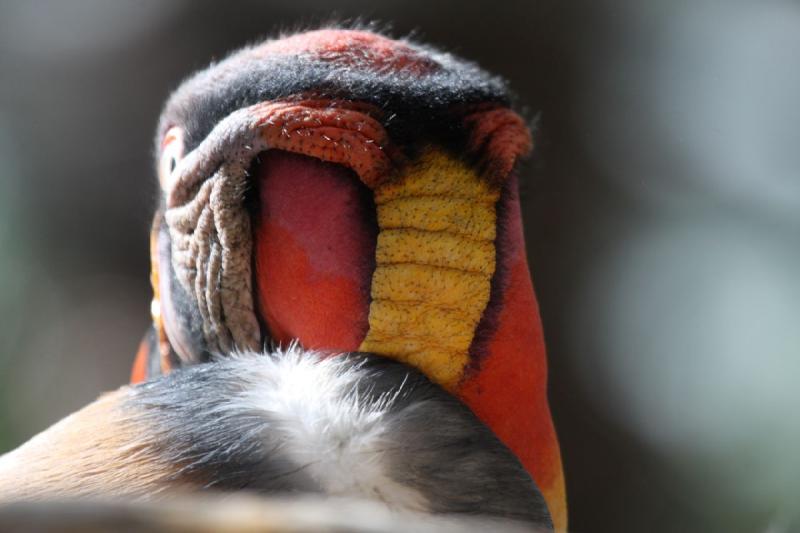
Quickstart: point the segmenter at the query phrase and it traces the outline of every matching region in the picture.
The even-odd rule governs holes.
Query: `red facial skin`
[[[275,340],[286,343],[299,338],[306,348],[318,348],[330,351],[356,351],[367,332],[371,281],[375,252],[376,223],[367,224],[369,202],[360,201],[368,191],[355,174],[341,166],[321,162],[309,157],[277,151],[270,151],[263,155],[258,178],[261,211],[256,215],[254,247],[258,300],[262,316]]]
[[[498,237],[503,242],[502,269],[506,274],[505,286],[498,304],[500,310],[494,331],[489,332],[477,371],[468,372],[456,393],[472,410],[517,456],[534,479],[546,498],[554,519],[565,516],[565,490],[558,439],[553,425],[547,397],[547,367],[546,352],[538,305],[530,275],[526,256],[519,199],[516,190],[516,183],[512,183],[511,196],[505,201],[502,227],[506,234]]]

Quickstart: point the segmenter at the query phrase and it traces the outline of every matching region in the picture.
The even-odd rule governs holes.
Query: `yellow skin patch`
[[[413,263],[453,269],[475,274],[492,274],[495,250],[493,241],[471,239],[448,232],[435,232],[406,228],[404,229],[386,229],[381,231],[377,240],[376,259],[379,264]]]
[[[496,203],[500,194],[499,187],[484,179],[464,162],[438,149],[430,149],[403,170],[397,179],[374,190],[379,230],[376,251],[376,269],[372,279],[368,333],[359,350],[379,353],[415,366],[433,380],[451,391],[456,387],[469,360],[468,351],[474,337],[476,327],[489,300],[491,279],[495,270]]]

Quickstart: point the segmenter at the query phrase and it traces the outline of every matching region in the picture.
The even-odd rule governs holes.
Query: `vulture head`
[[[398,507],[431,512],[485,514],[565,527],[564,485],[558,445],[547,402],[545,350],[537,305],[526,260],[515,167],[532,148],[527,122],[510,108],[511,98],[503,81],[472,64],[427,46],[359,30],[325,29],[274,39],[243,49],[187,79],[168,99],[155,136],[160,199],[151,232],[153,326],[136,355],[131,385],[103,398],[0,459],[0,473],[27,463],[29,483],[9,487],[0,480],[0,494],[42,495],[58,490],[89,493],[77,486],[132,495],[160,493],[172,486],[352,494],[373,498]],[[63,482],[40,457],[43,443],[62,446],[62,459],[78,458]],[[75,439],[76,424],[93,427],[92,438]]]

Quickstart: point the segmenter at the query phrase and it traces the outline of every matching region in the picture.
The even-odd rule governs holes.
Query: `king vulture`
[[[187,79],[167,100],[156,135],[156,164],[160,194],[151,234],[152,326],[135,359],[131,385],[108,394],[0,458],[0,501],[111,496],[150,500],[176,492],[248,490],[266,494],[307,493],[372,499],[393,508],[430,513],[481,515],[519,520],[558,530],[566,527],[566,501],[559,449],[548,406],[545,347],[525,250],[515,165],[532,148],[527,122],[511,109],[511,97],[503,81],[472,64],[431,47],[362,30],[324,29],[272,39],[243,49]]]

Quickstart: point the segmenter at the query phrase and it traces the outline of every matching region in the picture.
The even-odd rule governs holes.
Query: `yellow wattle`
[[[376,268],[372,280],[368,332],[359,349],[390,357],[417,367],[432,380],[451,390],[457,385],[469,360],[468,352],[477,326],[489,300],[491,279],[495,270],[496,203],[500,193],[499,188],[481,177],[472,167],[442,150],[431,148],[402,170],[396,180],[374,189],[379,231],[376,250]]]

